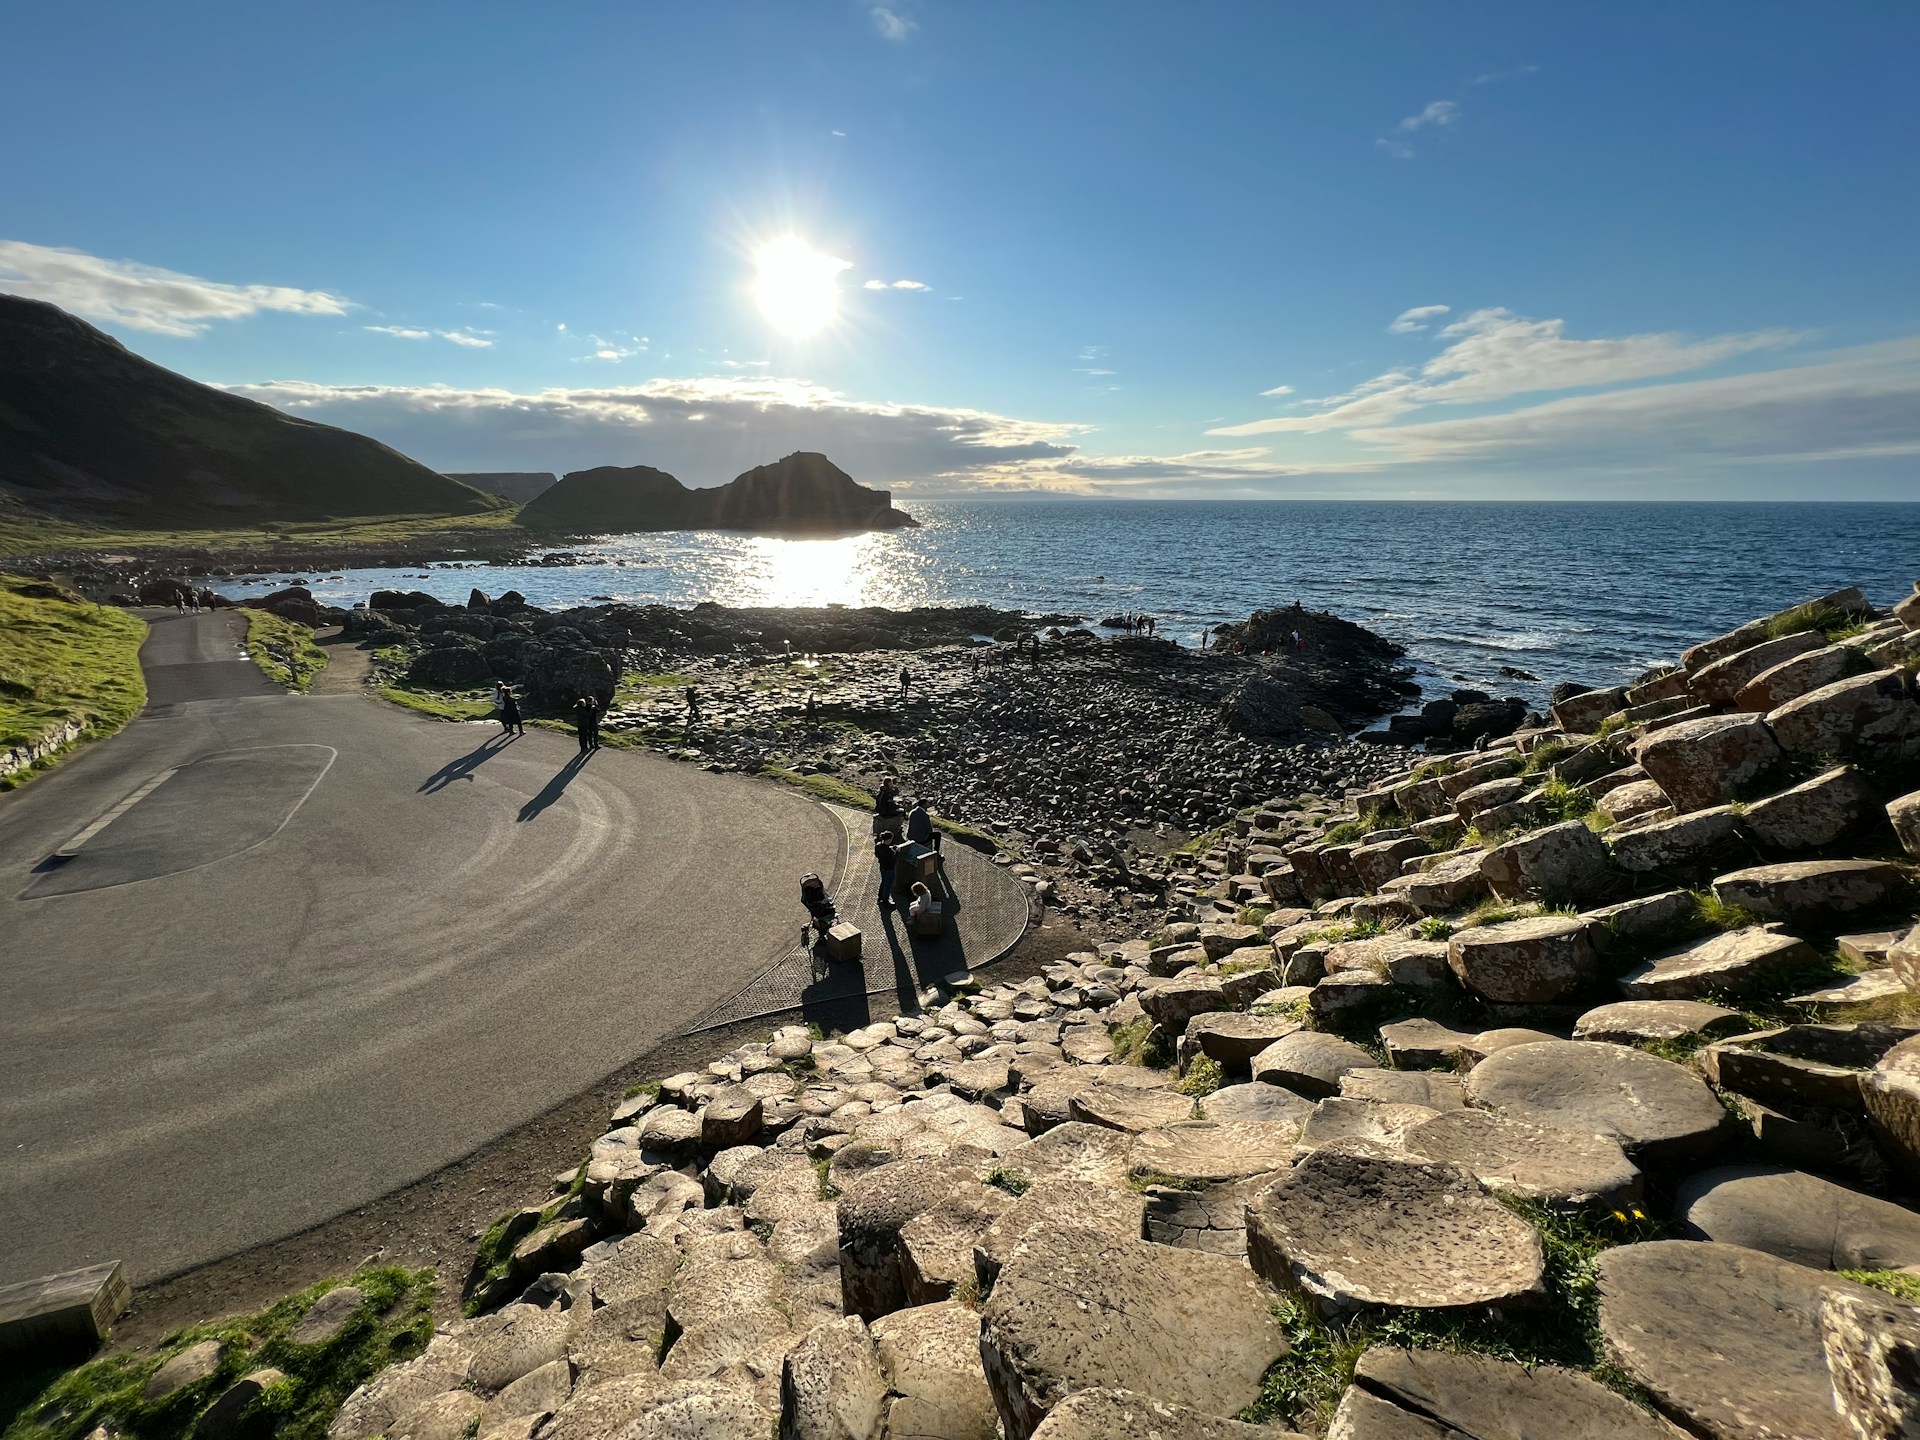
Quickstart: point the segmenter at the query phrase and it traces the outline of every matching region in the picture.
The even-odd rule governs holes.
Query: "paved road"
[[[539,733],[498,745],[493,727],[437,723],[355,695],[285,696],[238,658],[230,616],[158,617],[143,657],[152,691],[149,712],[122,733],[0,802],[0,1284],[116,1257],[142,1282],[311,1225],[429,1173],[587,1086],[683,1027],[766,967],[793,938],[792,876],[839,865],[844,841],[829,813],[798,794],[637,753],[605,751],[578,765],[570,737]],[[107,818],[63,863],[50,857]]]

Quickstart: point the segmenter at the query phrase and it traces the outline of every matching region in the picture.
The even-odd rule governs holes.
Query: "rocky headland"
[[[780,534],[842,533],[914,526],[918,522],[892,505],[890,493],[860,485],[820,453],[798,452],[748,471],[723,486],[691,489],[670,474],[647,466],[608,466],[570,473],[531,499],[520,512],[517,523],[526,528],[589,533],[625,533],[688,529],[721,529]]]

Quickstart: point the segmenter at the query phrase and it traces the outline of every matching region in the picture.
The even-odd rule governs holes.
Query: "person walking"
[[[525,731],[522,714],[515,694],[511,686],[500,685],[500,718],[503,735],[524,735]]]
[[[873,850],[878,868],[878,907],[883,910],[890,908],[895,869],[897,863],[896,834],[892,831],[884,831],[875,839]]]
[[[937,854],[940,849],[940,835],[935,829],[924,798],[916,798],[906,818],[906,837],[910,842],[933,849]]]
[[[683,691],[686,709],[686,725],[689,729],[700,722],[701,716],[698,688],[689,684]]]
[[[899,671],[899,680],[900,696],[902,704],[906,703],[908,699],[910,679],[910,669],[904,664]]]
[[[597,742],[596,732],[598,715],[595,703],[590,697],[583,695],[578,697],[572,709],[572,718],[581,755],[588,754]]]

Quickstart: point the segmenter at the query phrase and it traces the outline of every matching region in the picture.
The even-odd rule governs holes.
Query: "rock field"
[[[1327,1433],[1339,1437],[1893,1437],[1920,1433],[1920,1173],[1920,591],[1887,615],[1846,591],[1714,637],[1632,688],[1563,691],[1552,716],[1477,751],[1425,757],[1387,748],[1396,772],[1350,788],[1338,808],[1242,783],[1233,823],[1117,938],[1020,983],[949,993],[929,1009],[828,1038],[793,1023],[626,1100],[580,1164],[481,1241],[466,1317],[355,1393],[334,1420],[330,1440],[664,1440],[668,1437],[1074,1440]]]

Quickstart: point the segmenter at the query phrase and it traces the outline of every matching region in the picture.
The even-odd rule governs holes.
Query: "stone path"
[[[948,924],[939,938],[913,938],[902,915],[877,907],[877,864],[871,852],[871,816],[846,807],[828,806],[846,829],[847,854],[831,892],[840,918],[863,931],[863,955],[860,963],[829,962],[799,938],[799,906],[794,899],[796,942],[789,953],[707,1014],[692,1028],[697,1031],[794,1009],[806,1010],[896,991],[904,1013],[920,1009],[920,997],[944,979],[979,968],[1005,955],[1024,934],[1030,916],[1026,888],[985,856],[949,839],[943,850]]]

